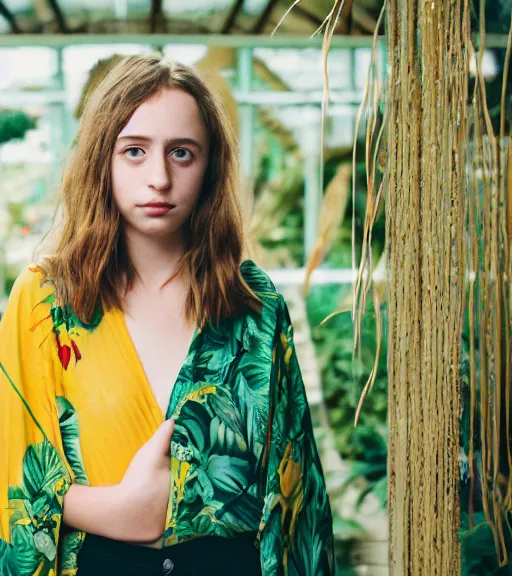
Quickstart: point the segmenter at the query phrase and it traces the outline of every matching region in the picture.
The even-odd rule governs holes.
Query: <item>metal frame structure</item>
[[[0,47],[20,47],[37,46],[55,48],[83,44],[146,44],[156,46],[171,44],[218,46],[238,48],[301,48],[322,47],[322,36],[311,38],[306,36],[292,35],[257,36],[247,35],[224,35],[210,34],[206,35],[162,34],[56,34],[47,35],[18,33],[20,34],[0,34]],[[331,44],[331,48],[358,48],[371,47],[373,42],[373,36],[339,35],[334,35]],[[506,34],[486,34],[485,41],[486,48],[501,48],[506,49],[508,38]],[[478,45],[479,37],[476,33],[473,40],[476,48]],[[385,36],[379,36],[378,43],[385,44]]]
[[[38,34],[5,34],[0,36],[0,47],[20,47],[37,46],[53,48],[84,44],[143,44],[155,46],[160,46],[170,44],[220,46],[236,48],[322,48],[322,38],[319,36],[312,38],[306,36],[290,35],[259,36],[243,35],[212,35],[138,34],[57,34],[46,35]],[[371,47],[373,42],[373,36],[334,36],[331,44],[332,48],[358,48]],[[490,46],[491,35],[486,38],[486,45]],[[379,41],[385,40],[383,35]]]
[[[61,8],[60,0],[47,0],[50,18],[38,18],[39,6],[35,7],[32,21],[26,19],[27,13],[14,13],[8,9],[4,0],[0,0],[0,13],[5,19],[10,28],[10,33],[44,33],[55,28],[62,33],[96,32],[95,27],[85,18],[80,22],[74,22],[72,27],[68,26],[68,22]],[[188,25],[189,31],[193,29],[197,32],[230,34],[234,29],[240,28],[240,17],[244,11],[244,0],[232,0],[231,7],[219,7],[216,11],[219,18],[214,30],[201,25],[196,21],[192,22],[186,17],[185,21]],[[177,22],[176,15],[165,11],[163,0],[151,0],[149,13],[144,10],[136,15],[138,26],[152,33],[161,32],[172,32]],[[266,0],[257,14],[252,13],[253,21],[250,25],[245,22],[245,28],[249,34],[264,33],[279,16],[276,11],[281,15],[288,7],[287,3],[279,0]],[[301,4],[294,11],[294,16],[314,30],[321,26],[322,20],[316,10],[311,11],[311,7],[307,8]],[[360,24],[365,31],[373,32],[376,24],[376,19],[361,6],[356,6],[350,19]],[[114,0],[114,8],[115,20],[125,22],[128,18],[130,12],[127,0]],[[347,25],[344,30],[348,32]]]

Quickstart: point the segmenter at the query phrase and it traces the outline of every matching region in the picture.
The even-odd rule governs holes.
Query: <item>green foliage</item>
[[[336,571],[336,576],[357,576],[357,573],[352,566],[351,554],[353,550],[354,540],[348,540],[341,538],[337,538],[335,541],[335,549]],[[338,534],[336,530],[336,523],[343,521],[339,518],[334,518],[335,528],[335,533]],[[349,522],[348,520],[343,522]]]
[[[486,522],[484,513],[475,514],[475,526],[467,531],[461,530],[461,551],[462,571],[461,576],[508,576],[512,575],[512,564],[501,567],[499,565],[491,526]],[[507,548],[509,555],[512,551],[512,540],[508,531]],[[461,521],[462,525],[467,525],[467,513],[462,512]]]
[[[35,128],[36,124],[35,119],[29,116],[24,112],[19,110],[0,110],[0,145],[4,144],[13,140],[19,139],[23,139],[28,130]]]
[[[461,360],[461,391],[462,411],[460,425],[460,444],[463,454],[459,457],[460,479],[460,499],[461,520],[460,531],[462,576],[512,576],[512,565],[509,560],[506,566],[500,567],[492,528],[485,517],[482,489],[482,448],[480,423],[481,415],[479,406],[480,398],[480,388],[476,390],[477,399],[474,416],[473,447],[474,458],[473,467],[473,475],[474,493],[470,495],[470,474],[468,457],[470,453],[471,426],[470,419],[470,372],[468,311],[466,311],[462,341]],[[511,513],[502,508],[503,535],[508,555],[512,555],[512,544]],[[475,368],[477,381],[479,377],[480,357],[478,350],[479,333],[477,329],[475,348]],[[473,508],[473,522],[470,526],[469,509]],[[508,473],[508,469],[502,469],[501,479]],[[504,452],[501,459],[502,465],[507,460]],[[497,485],[491,488],[499,492],[501,487]],[[502,441],[502,452],[507,444]]]
[[[318,325],[332,310],[335,303],[340,301],[340,295],[348,289],[331,286],[313,287],[308,303],[308,312],[321,369],[324,398],[335,435],[337,448],[344,459],[352,462],[352,469],[345,484],[364,477],[366,486],[361,494],[360,504],[368,493],[373,492],[384,506],[387,492],[387,442],[386,438],[387,420],[387,385],[386,344],[384,335],[378,364],[377,377],[372,391],[365,400],[358,426],[354,428],[354,419],[361,392],[373,367],[376,351],[375,315],[369,310],[363,319],[362,349],[358,358],[353,355],[354,331],[350,312],[341,313],[322,326]]]
[[[255,200],[260,203],[258,209],[276,219],[276,225],[269,230],[259,231],[258,238],[262,246],[269,252],[285,252],[296,267],[304,264],[304,243],[303,239],[304,221],[304,183],[302,171],[302,164],[297,158],[290,156],[285,158],[283,150],[276,150],[272,144],[273,138],[266,128],[257,122],[256,138],[261,149],[261,154],[258,158],[259,162],[255,169],[257,175],[254,185]],[[265,199],[261,205],[263,195]]]
[[[354,203],[351,194],[350,195],[343,222],[341,227],[330,251],[325,258],[325,265],[329,267],[350,268],[352,264],[352,217],[354,210]],[[366,169],[364,161],[356,164],[355,224],[355,242],[356,257],[359,262],[361,254],[362,239],[364,234],[364,220],[367,198]],[[382,204],[372,230],[372,253],[375,265],[383,252],[385,244],[385,228],[384,205]],[[324,179],[327,184],[334,177],[339,165],[339,159],[335,158],[326,163]]]

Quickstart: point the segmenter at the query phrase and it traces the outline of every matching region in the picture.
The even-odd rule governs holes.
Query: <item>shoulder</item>
[[[276,288],[269,276],[257,265],[251,260],[245,260],[242,264],[240,269],[244,280],[261,301],[263,305],[260,318],[262,324],[266,326],[266,330],[275,334],[276,328],[276,324],[280,325],[287,316],[287,307],[282,295]]]
[[[262,301],[264,306],[269,305],[281,314],[288,315],[288,311],[286,302],[283,296],[277,289],[267,273],[263,271],[260,267],[251,260],[245,260],[241,265],[240,270],[245,281],[251,289]]]
[[[50,300],[55,290],[49,283],[45,283],[42,271],[37,266],[31,265],[24,269],[17,278],[12,288],[9,299],[14,301],[21,305],[29,306],[31,310],[39,304]]]
[[[246,260],[241,264],[240,269],[241,273],[245,281],[254,293],[261,297],[266,295],[275,296],[279,295],[276,288],[268,275],[256,264],[251,260]]]

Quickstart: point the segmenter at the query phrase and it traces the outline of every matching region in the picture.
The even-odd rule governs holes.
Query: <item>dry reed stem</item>
[[[505,332],[506,336],[505,351],[511,351],[510,333],[512,317],[512,272],[510,258],[510,249],[512,242],[512,171],[510,136],[507,145],[505,143],[506,91],[512,48],[512,13],[504,66],[504,72],[501,99],[500,136],[501,149],[500,160],[501,164],[500,169],[502,176],[500,180],[500,198],[507,211],[507,217],[502,219],[506,229],[502,233],[509,241],[504,243],[504,250],[505,262],[509,264],[506,269],[506,277],[503,283],[503,300],[508,303],[507,309],[508,313],[508,328]],[[506,354],[505,375],[505,430],[510,431],[511,420],[510,415],[511,390],[512,384],[511,361],[510,354]],[[505,508],[509,509],[512,504],[512,482],[509,481],[504,501]],[[511,443],[506,441],[507,455],[507,462],[509,473],[512,469],[512,456]],[[508,191],[505,184],[508,177]]]
[[[485,45],[485,1],[480,0],[480,33],[478,58],[470,40],[468,46],[471,57],[478,63],[473,100],[473,121],[470,134],[473,152],[468,202],[470,227],[470,244],[467,251],[472,257],[472,271],[476,276],[470,286],[468,311],[470,322],[470,432],[469,456],[470,491],[469,516],[470,527],[474,526],[475,475],[475,444],[477,440],[474,431],[477,409],[480,410],[479,437],[481,444],[481,498],[486,520],[492,530],[499,566],[508,565],[506,541],[510,529],[506,511],[510,509],[512,492],[510,475],[512,460],[509,438],[510,427],[511,347],[511,293],[510,230],[510,196],[506,190],[507,168],[507,147],[510,152],[510,142],[505,141],[505,108],[507,71],[504,75],[501,98],[502,110],[500,121],[499,136],[495,134],[487,104],[485,81],[482,71],[482,62]],[[475,324],[480,326],[478,354],[480,374],[476,376],[476,359]],[[512,21],[504,70],[508,70],[512,32]],[[506,465],[501,458],[502,442],[506,443]],[[502,488],[504,470],[506,487]],[[476,232],[477,228],[483,230],[479,236]]]
[[[463,241],[465,186],[465,126],[468,64],[463,37],[465,19],[470,17],[468,7],[459,0],[443,0],[432,2],[408,2],[404,0],[390,0],[388,14],[388,43],[391,65],[389,108],[390,112],[388,141],[389,161],[386,174],[386,228],[388,249],[389,330],[388,341],[389,421],[390,568],[393,575],[444,576],[460,574],[459,542],[458,469],[460,394],[459,360],[464,300],[464,276],[465,266]]]

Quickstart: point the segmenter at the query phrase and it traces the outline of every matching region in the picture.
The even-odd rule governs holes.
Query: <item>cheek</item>
[[[182,189],[183,199],[187,204],[194,206],[197,202],[202,192],[205,174],[205,169],[201,168],[196,170],[192,170],[185,175],[183,179],[181,189]]]
[[[135,184],[133,175],[126,165],[119,159],[114,158],[111,164],[111,169],[112,191],[113,197],[121,212],[123,211],[123,207],[131,197],[131,191]]]

